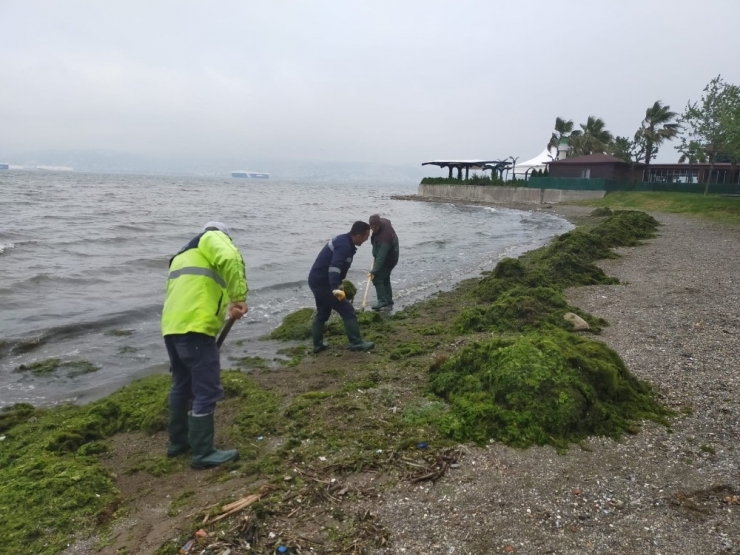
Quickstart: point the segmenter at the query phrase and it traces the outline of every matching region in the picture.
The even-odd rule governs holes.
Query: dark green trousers
[[[381,307],[390,306],[394,304],[390,277],[392,269],[386,268],[382,268],[376,272],[373,279],[373,283],[375,287],[377,299],[377,303],[374,307]]]

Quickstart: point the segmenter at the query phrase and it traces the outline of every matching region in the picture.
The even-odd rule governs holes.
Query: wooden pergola
[[[453,169],[457,169],[457,179],[462,180],[462,171],[465,170],[465,180],[468,180],[470,170],[491,170],[492,174],[492,178],[497,174],[503,178],[503,172],[511,167],[511,162],[508,160],[436,160],[422,163],[422,166],[429,165],[434,165],[443,168],[449,168],[449,178],[453,179]]]

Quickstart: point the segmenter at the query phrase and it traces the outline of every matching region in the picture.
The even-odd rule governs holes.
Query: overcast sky
[[[101,148],[164,158],[238,156],[292,160],[383,162],[416,165],[429,159],[521,157],[522,161],[538,154],[548,141],[556,115],[583,123],[590,114],[602,117],[613,134],[632,136],[649,105],[659,98],[680,112],[716,74],[740,84],[740,0],[642,0],[336,1],[221,1],[107,0],[73,1],[0,0],[0,159],[25,150]],[[669,146],[658,155],[660,160],[675,160],[675,151]]]

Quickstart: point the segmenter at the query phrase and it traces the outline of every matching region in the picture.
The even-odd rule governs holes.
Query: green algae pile
[[[565,313],[574,312],[588,322],[592,330],[598,332],[605,323],[567,304],[564,292],[567,287],[582,285],[615,284],[619,280],[608,276],[594,264],[598,260],[616,257],[613,247],[632,246],[653,236],[659,224],[655,219],[645,213],[633,211],[616,211],[599,223],[588,228],[579,228],[555,238],[550,245],[526,254],[518,259],[504,259],[499,262],[493,272],[484,277],[471,293],[478,305],[460,313],[456,323],[460,332],[483,331],[506,332],[536,330],[545,324],[570,330],[573,326],[562,318]]]
[[[269,334],[268,338],[284,341],[296,340],[300,341],[308,339],[312,336],[311,326],[316,310],[312,308],[301,308],[285,316],[281,324]],[[325,326],[325,335],[330,337],[344,335],[344,329],[340,318],[339,319],[334,312]],[[345,279],[342,284],[347,300],[352,302],[356,296],[357,290],[353,283]],[[373,313],[361,312],[357,314],[360,324],[379,321],[380,317]]]
[[[104,440],[117,432],[143,430],[150,432],[163,429],[166,422],[166,399],[170,376],[156,376],[127,386],[107,398],[83,407],[70,405],[51,409],[35,409],[29,405],[16,405],[0,413],[0,428],[5,437],[0,451],[0,526],[4,532],[3,544],[9,553],[57,553],[77,533],[83,533],[98,521],[102,522],[116,501],[117,493],[110,474],[99,462],[98,456],[108,450]]]
[[[498,338],[468,346],[451,359],[433,364],[430,370],[430,387],[433,393],[449,402],[451,410],[440,421],[440,428],[457,440],[484,443],[491,439],[515,446],[552,444],[561,448],[592,435],[618,438],[626,431],[632,431],[641,419],[663,420],[668,413],[656,401],[651,388],[631,375],[617,354],[602,344],[570,333],[573,325],[562,317],[567,312],[575,312],[589,323],[592,332],[597,332],[607,323],[568,305],[564,290],[570,286],[617,283],[594,264],[598,259],[615,258],[613,247],[634,245],[654,235],[658,222],[647,214],[631,211],[593,214],[606,219],[588,228],[580,228],[559,236],[549,245],[516,259],[504,259],[474,287],[470,294],[475,300],[475,307],[461,312],[456,321],[457,329],[462,333],[486,331],[501,334]]]
[[[285,316],[280,326],[279,326],[269,334],[269,338],[283,341],[298,340],[304,340],[311,337],[311,324],[315,311],[313,308],[301,308],[294,312]]]
[[[69,368],[68,377],[73,377],[97,371],[99,367],[87,361],[81,360],[63,361],[58,358],[50,358],[42,361],[38,361],[28,364],[22,364],[13,371],[18,372],[29,372],[37,376],[42,376],[49,375],[61,368]]]
[[[3,531],[3,552],[47,554],[58,553],[77,537],[85,537],[95,526],[104,525],[115,512],[120,500],[110,472],[99,461],[108,451],[108,439],[119,432],[138,432],[151,433],[165,429],[167,422],[167,399],[170,383],[169,375],[156,375],[134,382],[104,399],[85,406],[68,405],[49,409],[37,409],[27,404],[17,404],[0,412],[0,433],[4,438],[0,445],[0,527]],[[239,372],[225,371],[221,377],[227,398],[250,399],[240,405],[233,430],[228,430],[234,438],[255,437],[273,430],[272,418],[277,409],[277,400],[254,385],[248,376]],[[174,462],[164,457],[165,444],[162,444],[162,456],[146,463],[141,469],[134,467],[132,471],[145,469],[155,476],[173,470]],[[255,456],[256,450],[240,446],[245,457]]]
[[[605,345],[560,330],[552,329],[542,333],[533,333],[514,338],[501,338],[470,345],[431,371],[431,390],[450,404],[451,410],[442,416],[439,424],[442,431],[459,441],[474,441],[482,445],[492,439],[517,447],[550,444],[563,448],[570,443],[594,435],[618,438],[625,432],[634,432],[640,419],[650,419],[663,422],[667,413],[656,401],[649,385],[638,380],[628,372],[619,356]]]

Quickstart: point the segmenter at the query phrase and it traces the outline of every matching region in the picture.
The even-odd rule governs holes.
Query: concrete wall
[[[466,202],[497,203],[530,203],[534,204],[547,203],[556,203],[564,201],[602,198],[605,194],[604,190],[595,191],[579,190],[541,189],[522,187],[455,185],[429,185],[419,184],[418,195],[423,197],[446,200]]]

